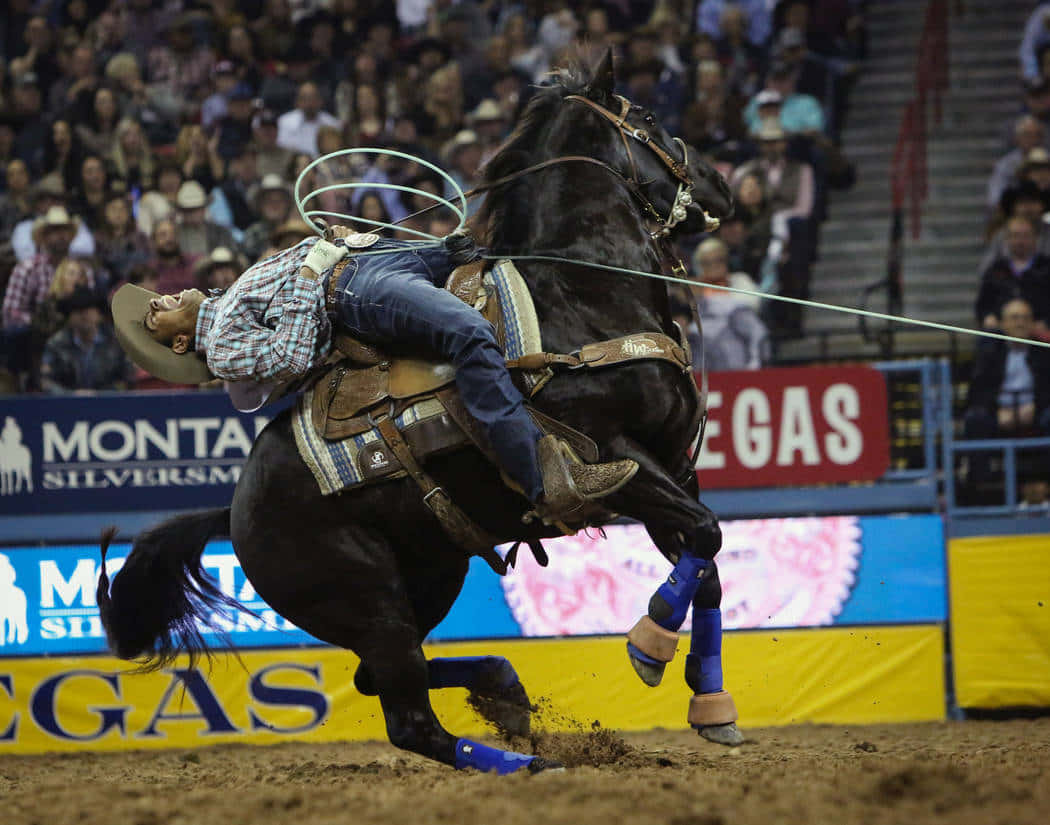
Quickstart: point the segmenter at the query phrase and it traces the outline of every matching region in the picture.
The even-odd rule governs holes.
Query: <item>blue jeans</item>
[[[336,318],[353,336],[379,345],[396,344],[414,347],[450,361],[456,367],[456,384],[466,409],[483,427],[503,470],[522,487],[532,502],[537,500],[543,489],[535,445],[542,435],[525,409],[523,397],[512,382],[492,327],[479,313],[442,288],[451,270],[443,245],[383,239],[350,259],[337,284]],[[398,250],[384,254],[366,254],[381,249]]]

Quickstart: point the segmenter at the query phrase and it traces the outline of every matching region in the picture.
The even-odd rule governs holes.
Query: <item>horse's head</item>
[[[696,232],[705,230],[708,218],[724,219],[733,213],[733,198],[728,184],[720,173],[702,159],[698,151],[671,135],[649,110],[615,94],[615,75],[610,50],[594,72],[593,78],[580,95],[613,115],[611,123],[621,131],[623,151],[629,170],[625,177],[633,178],[655,211],[663,218],[672,217],[676,205],[686,207],[685,217],[673,221],[679,231]],[[683,190],[689,193],[683,198]]]

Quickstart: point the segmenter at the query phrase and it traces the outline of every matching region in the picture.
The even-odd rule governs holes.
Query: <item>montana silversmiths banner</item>
[[[61,514],[157,509],[164,510],[227,505],[253,441],[280,407],[266,408],[267,415],[237,413],[223,392],[141,392],[82,396],[6,398],[0,404],[0,515]]]
[[[937,515],[901,517],[835,517],[722,522],[723,547],[717,558],[722,583],[724,627],[731,629],[945,621],[946,590],[942,525]],[[544,541],[551,565],[540,569],[527,551],[521,551],[516,568],[501,580],[479,558],[473,560],[461,595],[444,621],[431,634],[437,640],[624,634],[646,610],[648,599],[671,570],[640,525],[613,525],[606,528],[607,538],[585,534]],[[103,652],[105,641],[94,593],[100,567],[97,545],[73,546],[0,548],[0,657]],[[252,613],[218,614],[214,617],[229,642],[237,647],[288,647],[318,642],[279,616],[260,599],[244,575],[229,542],[210,542],[201,561],[222,592],[241,601]],[[121,567],[130,546],[113,544],[106,566],[111,576]],[[212,644],[222,645],[222,637],[209,635]]]

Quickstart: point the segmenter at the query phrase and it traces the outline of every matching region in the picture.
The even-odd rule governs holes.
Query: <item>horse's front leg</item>
[[[721,588],[714,558],[721,546],[721,535],[716,516],[688,491],[677,484],[653,456],[626,437],[612,446],[612,452],[638,461],[640,470],[628,485],[609,500],[610,507],[644,523],[661,553],[675,566],[650,599],[647,613],[629,632],[627,650],[633,667],[646,684],[653,686],[660,683],[665,666],[675,655],[678,631],[683,624],[689,608],[693,608],[691,645],[684,676],[694,693],[687,720],[704,737],[723,744],[738,745],[744,740],[736,724],[737,714],[731,695],[724,689],[721,662]]]

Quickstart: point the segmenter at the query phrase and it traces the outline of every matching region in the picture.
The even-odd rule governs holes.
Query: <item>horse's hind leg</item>
[[[436,657],[427,661],[429,689],[466,688],[469,692],[468,701],[472,708],[495,727],[502,735],[525,736],[529,734],[532,705],[516,671],[506,658],[498,656]],[[406,584],[416,620],[419,636],[424,639],[445,617],[461,591],[467,570],[467,558],[463,552],[449,543],[429,542],[425,553],[411,563],[412,574]],[[369,668],[363,662],[354,676],[355,686],[363,695],[376,695],[377,691]]]

